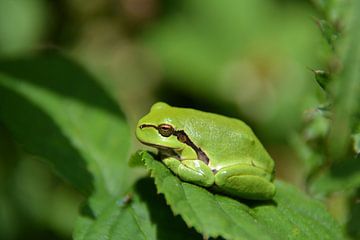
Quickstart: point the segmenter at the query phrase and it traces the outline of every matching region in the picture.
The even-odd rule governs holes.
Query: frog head
[[[187,146],[181,138],[181,134],[178,133],[182,128],[180,119],[179,114],[174,108],[163,102],[159,102],[154,104],[151,108],[149,113],[139,120],[136,129],[136,136],[140,142],[147,145],[155,147],[159,149],[164,149],[183,150]]]

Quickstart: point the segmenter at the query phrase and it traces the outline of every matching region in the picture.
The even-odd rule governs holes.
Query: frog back
[[[209,166],[214,169],[218,170],[224,167],[241,163],[258,166],[264,169],[272,170],[274,166],[274,162],[248,125],[242,121],[234,118],[231,118],[216,114],[199,111],[191,109],[184,109],[183,123],[182,123],[184,130],[194,144],[202,150],[209,157]]]

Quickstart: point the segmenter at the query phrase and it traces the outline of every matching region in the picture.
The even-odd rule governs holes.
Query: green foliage
[[[40,156],[53,165],[54,170],[85,194],[90,194],[95,186],[97,193],[114,195],[125,191],[128,186],[122,185],[130,174],[127,168],[126,161],[117,159],[126,159],[129,146],[129,130],[122,114],[115,103],[86,71],[63,56],[58,54],[49,53],[39,56],[0,62],[0,89],[1,93],[0,110],[1,119],[17,140],[30,152]]]
[[[27,52],[34,47],[32,46],[38,43],[43,34],[43,29],[46,24],[46,1],[42,0],[0,0],[0,55],[13,55]]]
[[[129,141],[129,130],[123,115],[114,102],[85,70],[63,55],[54,53],[33,57],[1,62],[0,67],[0,118],[16,139],[26,150],[41,157],[52,166],[57,173],[87,196],[91,195],[82,208],[74,234],[74,239],[103,239],[109,237],[117,239],[168,239],[174,231],[179,232],[178,239],[196,239],[197,234],[186,227],[179,217],[174,218],[169,209],[162,209],[165,204],[163,199],[156,192],[153,184],[147,180],[139,180],[135,186],[130,198],[126,201],[125,193],[136,176],[131,177],[134,173],[127,166],[126,160],[128,155]],[[73,85],[74,78],[78,81],[78,85]]]
[[[360,183],[360,163],[359,165],[360,157],[355,155],[354,157],[345,161],[339,163],[333,164],[331,168],[323,172],[314,180],[310,186],[310,192],[314,194],[327,194],[339,191],[353,191],[359,187]]]
[[[92,223],[84,222],[78,225],[73,238],[77,240],[100,239],[156,239],[165,240],[172,239],[176,240],[187,239],[202,239],[194,230],[188,229],[180,217],[174,217],[171,211],[166,205],[165,201],[162,196],[158,195],[153,182],[149,177],[138,181],[135,185],[131,193],[123,198],[113,198],[94,220],[87,219]]]
[[[179,217],[174,217],[170,209],[166,207],[165,200],[157,194],[153,183],[148,179],[139,180],[131,190],[129,177],[132,172],[126,165],[129,145],[129,131],[123,115],[113,101],[86,71],[61,54],[49,53],[42,55],[26,58],[4,61],[0,64],[0,92],[2,100],[0,104],[0,118],[19,143],[30,152],[41,157],[53,167],[56,172],[79,190],[89,197],[81,208],[81,213],[74,231],[74,239],[171,239],[175,231],[177,239],[201,239],[199,235],[187,227]],[[272,202],[243,202],[224,196],[210,193],[206,189],[180,181],[162,164],[152,158],[147,152],[140,155],[134,155],[131,160],[136,166],[142,158],[154,177],[159,192],[164,193],[166,199],[175,214],[179,214],[189,226],[194,228],[204,236],[215,237],[221,236],[227,239],[256,239],[260,236],[265,239],[277,239],[287,235],[290,239],[302,239],[310,236],[314,239],[341,239],[340,228],[326,212],[319,202],[310,199],[288,185],[277,181],[278,193]],[[77,86],[72,85],[72,79],[79,81]]]
[[[150,1],[148,8],[139,7],[131,1],[124,1],[118,16],[113,13],[115,2],[90,1],[84,5],[83,1],[0,0],[0,123],[0,239],[32,238],[63,239],[73,232],[74,240],[101,239],[204,239],[216,237],[230,239],[342,239],[342,229],[355,239],[359,239],[360,135],[360,71],[360,33],[357,29],[360,24],[360,1],[334,0],[312,0],[315,9],[299,1],[275,1],[259,0],[244,2],[234,0],[182,1],[173,5],[164,1]],[[179,180],[160,161],[156,161],[148,152],[135,153],[128,162],[132,137],[131,126],[155,99],[220,113],[241,118],[250,124],[276,161],[277,178],[284,178],[291,181],[292,175],[299,175],[311,195],[326,197],[327,206],[340,222],[341,227],[334,221],[321,203],[280,180],[275,181],[278,191],[273,201],[264,202],[234,199]],[[72,59],[58,52],[29,55],[20,55],[50,44],[65,49],[91,65],[91,70],[101,79],[96,79]],[[113,87],[110,92],[119,96],[130,125],[115,99],[99,84],[99,80]],[[292,169],[294,158],[287,142],[290,134],[292,142],[303,161]],[[314,110],[307,111],[301,134],[293,135],[300,122],[300,111],[312,105]],[[140,178],[139,169],[129,168],[143,166],[144,162],[153,177]],[[305,66],[312,66],[318,89],[311,85]],[[319,35],[313,33],[310,17],[317,10],[315,20],[319,28]],[[343,196],[345,206],[330,203],[334,195]],[[321,66],[316,66],[319,50],[325,59]],[[81,200],[76,226],[72,220]],[[60,236],[59,226],[65,229],[64,237]],[[323,45],[319,46],[319,37],[323,37]],[[339,208],[346,209],[338,217]],[[320,97],[314,100],[317,89]],[[49,169],[61,177],[57,179]],[[38,237],[36,232],[45,232]]]
[[[139,157],[143,159],[147,168],[151,171],[151,176],[155,179],[155,183],[159,192],[164,194],[165,198],[175,214],[180,214],[187,224],[193,227],[199,232],[206,236],[215,237],[221,236],[227,239],[281,239],[285,237],[288,239],[342,239],[341,231],[339,226],[325,210],[321,203],[311,199],[293,187],[280,181],[276,181],[277,191],[273,201],[261,202],[236,200],[222,195],[214,194],[201,187],[181,181],[171,173],[169,169],[146,152],[139,152]]]
[[[316,81],[323,90],[326,90],[328,85],[329,85],[331,79],[330,78],[329,73],[323,70],[313,70],[315,77],[315,79]]]
[[[335,50],[335,43],[338,38],[338,33],[332,24],[325,20],[318,20],[317,23],[324,37],[333,50]]]
[[[359,111],[358,104],[360,100],[360,86],[359,75],[360,53],[359,49],[360,35],[357,28],[360,23],[360,4],[356,1],[353,3],[352,8],[347,8],[350,16],[349,21],[345,21],[343,14],[338,14],[344,10],[340,1],[325,1],[321,3],[317,1],[318,6],[324,20],[319,20],[319,27],[327,42],[332,48],[331,58],[327,60],[328,70],[315,70],[315,79],[321,88],[325,90],[327,96],[326,109],[320,106],[310,117],[303,132],[303,138],[304,142],[298,141],[297,148],[302,158],[308,167],[307,169],[309,188],[312,193],[325,195],[336,191],[345,190],[355,191],[360,185],[360,170],[359,157],[356,152],[357,140],[356,134],[359,121],[358,115]],[[347,31],[343,32],[339,26],[347,23]],[[345,49],[345,51],[341,51],[337,49]]]
[[[358,156],[360,153],[360,133],[355,133],[353,136],[353,143],[354,141],[353,147],[354,151]]]
[[[359,221],[360,217],[360,204],[357,202],[360,196],[360,190],[358,189],[356,194],[350,198],[349,203],[351,211],[349,218],[349,219],[347,222],[347,232],[355,239],[359,239],[360,237]]]
[[[341,0],[331,0],[321,1],[313,0],[320,18],[317,22],[323,37],[330,50],[323,64],[325,70],[315,70],[315,80],[322,89],[326,96],[325,102],[319,99],[318,106],[305,117],[305,123],[301,135],[294,138],[294,145],[305,165],[307,188],[312,195],[319,197],[326,197],[330,199],[338,197],[344,199],[342,203],[338,203],[331,207],[340,220],[346,223],[346,232],[356,240],[359,234],[355,226],[359,224],[358,204],[357,202],[360,184],[360,164],[358,128],[360,121],[359,115],[360,89],[359,72],[360,60],[360,35],[358,29],[360,22],[360,1],[353,1],[349,2]]]
[[[123,115],[116,104],[94,79],[82,68],[67,58],[57,53],[52,53],[33,57],[1,62],[0,67],[0,117],[5,126],[10,130],[16,140],[28,151],[41,157],[52,166],[57,173],[87,196],[92,195],[88,202],[88,208],[92,215],[98,215],[113,197],[124,193],[129,187],[135,177],[127,166],[127,160],[129,145],[129,130]]]

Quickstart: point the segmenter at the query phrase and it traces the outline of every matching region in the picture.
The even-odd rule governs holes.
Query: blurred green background
[[[59,49],[71,55],[96,77],[117,100],[127,117],[129,124],[134,127],[138,118],[142,116],[156,100],[165,101],[172,105],[190,107],[240,118],[250,125],[276,161],[278,177],[304,188],[304,168],[293,147],[294,136],[301,129],[304,111],[314,107],[324,98],[323,92],[313,79],[313,73],[307,68],[318,68],[331,53],[312,18],[318,13],[308,0],[258,0],[248,1],[226,0],[171,1],[163,0],[91,0],[0,0],[0,59],[7,59],[29,55],[47,49]],[[15,143],[7,129],[0,122],[0,239],[70,239],[80,203],[85,199],[53,173],[50,167],[26,152]],[[330,210],[341,223],[345,221],[346,210],[341,203],[345,199],[335,196],[329,200]],[[132,149],[136,150],[141,146],[134,139]]]

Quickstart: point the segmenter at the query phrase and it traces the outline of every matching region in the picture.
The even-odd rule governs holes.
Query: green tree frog
[[[269,200],[275,195],[274,174],[274,162],[248,125],[239,120],[212,113],[205,112],[189,108],[183,108],[173,107],[161,101],[153,105],[149,113],[139,120],[136,129],[136,136],[141,143],[157,148],[162,161],[172,172],[183,180],[204,187],[212,187],[224,193],[242,198],[258,200]]]

